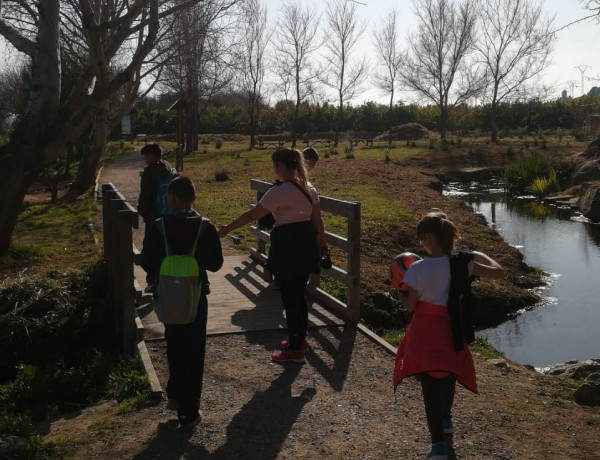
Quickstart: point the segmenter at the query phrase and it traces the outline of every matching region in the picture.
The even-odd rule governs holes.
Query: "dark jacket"
[[[201,223],[201,217],[195,210],[182,213],[173,214],[165,217],[165,227],[169,246],[175,254],[186,254],[192,247]],[[212,223],[209,223],[206,229],[198,241],[194,255],[198,263],[202,279],[202,298],[209,293],[209,284],[206,271],[216,272],[222,267],[223,259],[221,244],[217,231]],[[155,221],[144,240],[141,255],[141,266],[147,272],[149,282],[154,283],[158,278],[161,263],[166,256],[166,251],[163,237],[158,227],[159,223]]]
[[[462,351],[464,348],[464,343],[471,344],[475,339],[473,319],[471,304],[471,287],[472,277],[468,273],[468,263],[475,258],[472,252],[461,251],[450,257],[451,279],[448,301],[448,309],[453,340],[454,351]]]
[[[145,166],[141,176],[140,193],[138,200],[138,213],[142,216],[144,221],[147,225],[151,225],[159,216],[155,209],[156,197],[156,193],[158,186],[159,177],[164,177],[169,175],[171,170],[170,165],[164,160],[159,160]]]

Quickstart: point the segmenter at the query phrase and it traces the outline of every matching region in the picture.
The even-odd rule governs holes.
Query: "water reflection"
[[[598,224],[592,224],[588,222],[584,223],[585,224],[583,225],[591,239],[596,245],[596,246],[600,246],[600,225]]]
[[[598,287],[600,268],[600,225],[590,223],[579,214],[566,207],[542,204],[531,197],[507,198],[499,189],[497,183],[464,185],[455,183],[448,185],[445,194],[462,198],[478,213],[482,214],[491,225],[495,227],[508,243],[520,249],[526,263],[540,268],[550,275],[548,285],[539,290],[544,299],[540,305],[497,327],[482,332],[491,343],[517,362],[541,367],[573,359],[583,360],[593,357],[600,357],[600,337],[596,328],[600,321],[600,310],[597,306]]]

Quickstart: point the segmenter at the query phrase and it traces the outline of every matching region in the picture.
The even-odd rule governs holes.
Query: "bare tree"
[[[496,116],[498,104],[513,97],[519,97],[525,83],[536,77],[548,66],[553,45],[556,39],[552,31],[554,18],[548,18],[543,15],[542,4],[527,0],[478,0],[478,9],[480,17],[480,38],[475,45],[487,70],[491,85],[489,98],[490,106],[491,140],[496,142],[498,129]]]
[[[272,34],[267,30],[267,10],[261,4],[259,0],[247,0],[243,7],[241,22],[242,35],[237,59],[240,64],[239,85],[245,96],[249,118],[250,149],[254,147],[258,120],[259,106],[262,96],[262,90],[266,73],[266,52]]]
[[[101,109],[105,100],[119,91],[133,79],[155,44],[160,16],[165,16],[199,2],[195,0],[171,2],[156,0],[116,0],[110,1],[40,0],[36,3],[17,1],[0,1],[0,33],[10,46],[27,56],[31,64],[31,80],[28,101],[21,111],[8,143],[0,149],[0,161],[3,166],[0,171],[0,255],[8,249],[17,218],[27,189],[40,175],[44,169],[62,155],[72,143],[79,139]],[[67,95],[62,92],[61,34],[68,31],[75,32],[82,40],[65,45],[65,51],[72,51],[82,65],[80,75]],[[125,46],[131,47],[127,65],[115,72],[110,72],[110,62]],[[64,14],[70,11],[77,14]]]
[[[396,88],[400,80],[400,72],[403,61],[403,54],[400,48],[400,39],[398,31],[398,12],[395,10],[391,10],[384,19],[381,27],[374,32],[374,44],[377,54],[377,65],[378,69],[374,72],[373,79],[376,86],[390,96],[388,111],[388,145],[391,145],[392,141],[391,135],[393,106],[395,93]]]
[[[473,0],[463,0],[459,3],[448,0],[414,0],[413,3],[418,22],[418,31],[410,37],[409,47],[402,72],[402,81],[405,86],[417,92],[437,105],[440,111],[440,135],[443,143],[446,140],[449,111],[457,105],[465,102],[480,92],[484,86],[485,81],[479,67],[474,60],[469,58],[472,54],[476,20],[475,4]]]
[[[229,85],[233,78],[233,68],[230,62],[233,54],[232,45],[226,40],[234,34],[229,34],[233,25],[233,8],[241,0],[204,0],[203,2],[174,16],[169,31],[160,47],[162,52],[170,55],[170,59],[165,68],[161,86],[179,94],[184,103],[185,111],[185,129],[186,133],[185,150],[186,154],[198,150],[198,133],[201,108],[200,101],[208,101],[215,93]]]
[[[600,1],[598,0],[580,0],[581,5],[582,3],[583,8],[594,12],[594,14],[595,15],[580,19],[583,20],[596,16],[600,17]]]
[[[320,20],[315,7],[302,8],[297,2],[292,0],[283,4],[281,10],[281,18],[275,36],[275,44],[277,60],[273,63],[274,71],[277,75],[280,83],[279,87],[285,98],[286,102],[293,110],[291,133],[292,146],[296,147],[298,121],[300,106],[310,94],[314,83],[318,77],[319,71],[310,59],[322,44],[317,36]]]
[[[329,53],[326,57],[328,65],[324,82],[328,86],[336,91],[336,99],[338,103],[338,114],[335,132],[335,145],[338,144],[344,105],[363,91],[362,85],[368,77],[367,72],[368,67],[366,59],[352,61],[351,56],[357,43],[365,31],[366,23],[358,23],[357,3],[345,0],[332,0],[327,3],[327,21],[329,28],[329,38],[324,42]]]

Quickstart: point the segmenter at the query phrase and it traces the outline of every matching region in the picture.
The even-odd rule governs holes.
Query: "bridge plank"
[[[207,331],[207,335],[217,335],[227,333],[240,333],[246,331],[286,329],[286,322],[279,293],[275,286],[262,280],[262,268],[246,255],[241,256],[226,256],[224,265],[218,272],[209,274],[211,292],[208,298],[209,307]],[[319,327],[331,325],[343,325],[344,321],[331,312],[316,303],[311,302],[309,312],[309,327]],[[164,328],[153,311],[139,314],[146,332],[146,340],[159,340],[164,338]],[[134,269],[137,282],[143,290],[146,286],[145,273],[138,265]]]

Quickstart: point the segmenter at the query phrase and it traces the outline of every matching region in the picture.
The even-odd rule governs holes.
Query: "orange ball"
[[[389,272],[391,283],[394,288],[406,292],[410,288],[402,282],[406,271],[411,264],[422,258],[416,254],[408,252],[404,252],[396,256],[390,265]]]

